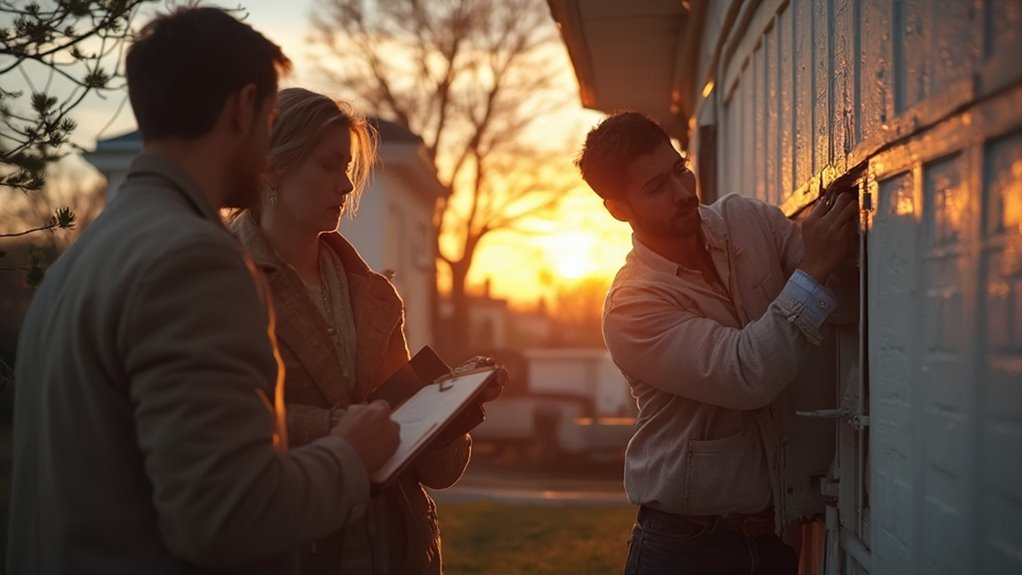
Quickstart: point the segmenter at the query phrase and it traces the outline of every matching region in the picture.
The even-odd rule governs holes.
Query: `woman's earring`
[[[279,200],[277,192],[278,188],[275,186],[270,186],[269,191],[268,201],[270,206],[274,207],[278,205]]]

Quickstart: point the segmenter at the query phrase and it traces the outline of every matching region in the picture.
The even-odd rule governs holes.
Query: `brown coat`
[[[403,303],[388,279],[371,271],[358,252],[338,233],[321,236],[341,259],[346,274],[358,341],[355,366],[341,364],[322,317],[309,298],[300,278],[271,248],[254,218],[244,213],[232,223],[233,230],[249,250],[256,265],[266,274],[276,310],[276,333],[286,368],[285,400],[287,407],[287,426],[291,445],[298,446],[328,434],[330,408],[364,402],[369,394],[409,359],[403,328]],[[466,435],[449,445],[424,453],[412,468],[372,503],[385,516],[386,534],[373,540],[374,567],[387,563],[386,573],[441,574],[440,538],[435,504],[422,487],[447,488],[460,478],[469,461],[471,438]],[[302,554],[302,574],[337,573],[343,533],[339,531],[306,547]],[[336,375],[348,369],[355,369],[355,389],[350,395]]]

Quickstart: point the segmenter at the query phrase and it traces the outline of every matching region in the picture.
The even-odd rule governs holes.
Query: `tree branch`
[[[57,222],[51,222],[51,223],[41,226],[29,229],[21,232],[11,233],[0,233],[0,238],[10,238],[23,236],[40,231],[51,230],[57,227],[59,227]]]
[[[432,215],[438,238],[455,239],[458,246],[441,251],[437,240],[438,261],[450,267],[454,283],[464,282],[481,241],[492,232],[545,213],[563,199],[557,183],[541,182],[552,162],[551,154],[536,161],[524,139],[533,122],[562,111],[562,94],[572,89],[558,84],[563,75],[544,48],[555,46],[556,33],[543,0],[389,0],[375,3],[358,0],[320,0],[313,16],[317,42],[332,59],[319,62],[324,71],[335,83],[362,100],[367,109],[389,117],[420,136],[442,184],[452,192],[450,197],[438,200]],[[464,285],[455,286],[454,293],[464,293]]]

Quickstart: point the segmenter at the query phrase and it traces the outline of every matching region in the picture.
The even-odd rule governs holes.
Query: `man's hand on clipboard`
[[[394,455],[400,442],[400,425],[391,418],[391,410],[389,404],[382,399],[366,404],[353,404],[333,422],[330,433],[346,440],[352,447],[360,458],[369,474],[376,471]]]

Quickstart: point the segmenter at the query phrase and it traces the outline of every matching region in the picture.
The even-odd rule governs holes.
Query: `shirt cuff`
[[[836,295],[830,290],[821,284],[808,273],[800,269],[796,269],[789,281],[788,287],[792,289],[792,297],[805,308],[803,312],[806,318],[816,329],[820,329],[832,313],[838,309],[838,301]]]
[[[820,332],[823,325],[832,313],[838,309],[838,301],[834,293],[815,280],[812,276],[798,268],[789,279],[781,293],[780,298],[790,313],[789,320],[800,328],[807,336],[812,343],[817,344],[822,338]]]

